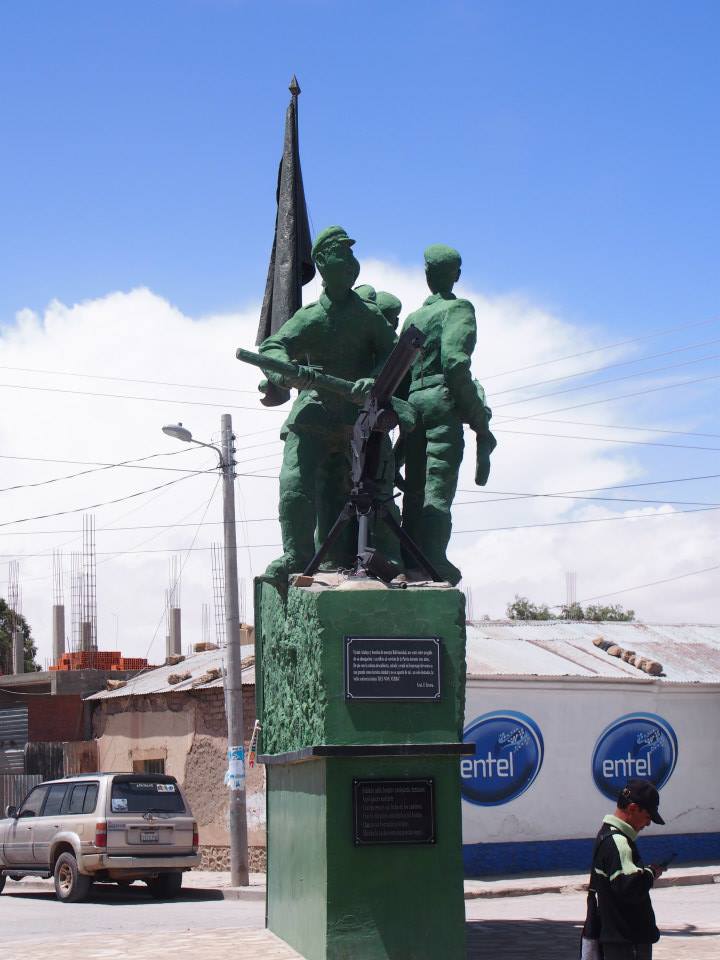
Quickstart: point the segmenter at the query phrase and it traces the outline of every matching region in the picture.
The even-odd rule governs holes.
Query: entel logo
[[[622,716],[609,725],[599,737],[593,751],[592,762],[593,779],[598,789],[609,799],[616,800],[619,792],[630,778],[640,778],[651,780],[659,790],[670,779],[677,761],[678,747],[676,734],[669,722],[657,715],[649,713],[636,713]]]
[[[542,764],[544,752],[543,740],[539,727],[531,718],[521,713],[507,710],[491,712],[478,717],[464,730],[464,742],[476,744],[476,757],[461,759],[461,791],[464,799],[475,804],[486,806],[503,804],[515,799],[528,789],[537,776]]]

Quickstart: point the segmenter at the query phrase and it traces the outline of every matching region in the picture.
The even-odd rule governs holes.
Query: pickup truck
[[[57,899],[65,903],[83,900],[94,882],[113,882],[123,885],[139,879],[146,883],[152,896],[158,899],[175,897],[181,889],[183,872],[199,864],[197,825],[175,777],[146,773],[93,773],[44,782],[32,789],[19,808],[8,805],[0,822],[0,894],[7,878],[20,879],[25,876],[53,877]]]

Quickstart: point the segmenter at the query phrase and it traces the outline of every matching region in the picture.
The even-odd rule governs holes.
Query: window
[[[43,816],[54,816],[60,813],[65,795],[67,790],[67,783],[61,783],[59,784],[53,784],[49,786],[47,797],[42,813]]]
[[[71,785],[66,795],[62,811],[63,813],[72,814],[93,813],[97,802],[98,788],[97,782],[90,783],[76,783]]]
[[[48,790],[48,786],[39,786],[32,790],[21,806],[19,813],[19,817],[31,817],[38,816],[40,812]]]
[[[138,773],[165,774],[165,759],[148,759],[144,760],[133,760],[133,772]]]
[[[111,796],[111,810],[112,814],[127,813],[141,813],[151,812],[163,814],[185,813],[185,807],[175,782],[168,777],[161,782],[142,780],[142,776],[120,775],[114,779]]]

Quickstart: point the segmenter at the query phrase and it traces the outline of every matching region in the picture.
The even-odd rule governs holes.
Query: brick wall
[[[30,742],[51,742],[78,741],[84,739],[83,702],[80,695],[48,695],[27,698],[28,712],[28,738]]]

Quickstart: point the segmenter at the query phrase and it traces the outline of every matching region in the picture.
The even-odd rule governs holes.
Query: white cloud
[[[213,453],[182,448],[159,431],[163,423],[181,420],[201,439],[217,438],[221,412],[233,414],[241,473],[278,473],[281,448],[276,436],[284,414],[259,407],[255,390],[259,372],[235,361],[235,347],[253,345],[258,312],[193,319],[147,289],[140,289],[70,306],[52,302],[41,317],[25,309],[2,331],[0,366],[229,388],[246,393],[3,370],[2,384],[157,398],[152,401],[0,387],[0,448],[5,455],[111,462],[182,449],[180,454],[150,462],[160,466],[199,469],[214,467]],[[475,612],[500,615],[515,592],[552,603],[563,600],[564,570],[577,570],[579,597],[616,590],[712,565],[718,532],[717,513],[693,516],[606,522],[454,536],[450,551],[472,589]],[[119,624],[119,646],[128,655],[146,655],[157,663],[164,655],[163,608],[170,552],[150,552],[108,557],[116,551],[184,551],[191,543],[216,480],[201,475],[131,501],[97,509],[99,639],[102,649],[115,648],[115,613]],[[604,339],[517,297],[491,298],[465,288],[476,306],[480,339],[473,364],[493,406],[493,391],[570,373],[608,360],[608,356],[569,360],[500,378],[493,374],[591,349]],[[646,477],[640,450],[593,440],[566,440],[500,432],[501,416],[497,411],[498,443],[488,490],[524,493],[570,490],[629,482]],[[0,561],[19,555],[24,607],[44,658],[50,655],[50,614],[53,600],[50,551],[59,545],[66,553],[80,549],[81,512],[0,529]],[[179,473],[119,468],[70,481],[2,493],[2,521],[45,514],[107,500],[174,479]],[[457,531],[617,515],[607,504],[557,499],[533,499],[461,505],[460,501],[491,501],[495,495],[473,488],[472,446],[467,447],[454,519]],[[277,480],[240,477],[238,516],[253,521],[240,526],[239,539],[270,546],[239,550],[248,604],[251,579],[278,553],[279,529],[272,517],[276,514]],[[711,574],[617,597],[649,619],[710,620],[717,617]],[[184,643],[200,640],[201,604],[213,602],[209,551],[198,550],[188,555],[182,586]],[[421,271],[367,260],[360,280],[397,293],[409,312],[427,295]],[[82,470],[69,465],[2,459],[2,488]],[[638,415],[627,403],[590,407],[597,423],[632,423]],[[205,518],[215,523],[197,531],[196,548],[221,540],[219,491]],[[515,423],[507,427],[552,433],[579,432],[556,425]],[[167,529],[108,530],[180,522],[189,525]],[[546,401],[516,408],[521,415],[549,407]],[[650,488],[636,494],[659,499],[666,488]],[[664,476],[688,474],[671,462]],[[642,512],[673,512],[673,507],[652,506]],[[639,513],[643,505],[629,503],[625,513]],[[0,566],[0,594],[5,592],[4,566]],[[64,589],[69,622],[70,590]]]

